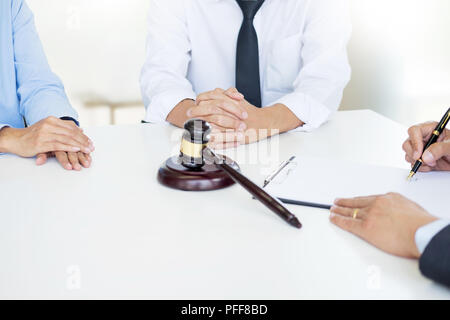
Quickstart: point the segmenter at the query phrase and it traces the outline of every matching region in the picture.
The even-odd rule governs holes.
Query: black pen
[[[432,145],[437,142],[441,134],[442,134],[450,120],[450,109],[449,109],[435,129],[432,134],[429,140],[424,149],[424,151],[426,150]],[[423,159],[418,159],[420,160],[417,160],[412,169],[407,179],[409,180],[418,172],[420,168],[423,164]]]
[[[307,207],[322,209],[329,210],[331,209],[332,205],[322,204],[309,202],[294,200],[286,199],[282,198],[278,198],[281,202],[287,204],[300,206]]]

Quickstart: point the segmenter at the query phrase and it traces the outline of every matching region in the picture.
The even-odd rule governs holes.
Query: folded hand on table
[[[29,127],[23,129],[19,129],[6,127],[0,131],[0,152],[12,153],[24,157],[37,157],[35,162],[39,165],[45,164],[49,156],[55,156],[62,166],[68,170],[81,170],[81,166],[88,168],[91,163],[91,159],[90,154],[94,149],[93,143],[73,121],[62,120],[54,117],[49,117]]]
[[[213,131],[211,137],[211,147],[219,149],[223,149],[235,147],[244,144],[252,143],[289,130],[302,125],[302,124],[288,108],[282,105],[277,105],[265,108],[259,108],[252,105],[245,99],[246,98],[233,87],[227,90],[219,89],[201,94],[197,97],[196,104],[188,110],[188,117],[202,119],[209,122],[213,126]]]
[[[209,122],[213,127],[210,146],[217,149],[224,149],[234,147],[242,144],[255,142],[268,137],[294,129],[304,124],[286,105],[278,104],[263,108],[259,108],[250,104],[245,98],[237,89],[233,88],[226,90],[218,89],[200,94],[195,101],[190,99],[186,99],[178,103],[172,110],[167,117],[167,121],[179,127],[183,127],[183,125],[187,120],[196,118]]]

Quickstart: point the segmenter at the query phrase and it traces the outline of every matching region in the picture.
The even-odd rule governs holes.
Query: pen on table
[[[294,161],[296,157],[294,156],[291,157],[291,158],[281,164],[279,168],[276,170],[269,176],[265,179],[263,187],[264,188],[287,166],[292,162]]]
[[[432,145],[437,142],[441,134],[442,134],[450,120],[450,107],[447,112],[443,117],[442,119],[433,132],[429,140],[424,149],[424,152]],[[421,157],[419,160],[417,160],[412,169],[407,179],[409,180],[418,172],[420,168],[423,164],[423,161]]]
[[[278,198],[278,200],[285,204],[296,205],[300,206],[316,208],[330,210],[332,206],[330,205],[301,201],[282,198]],[[297,158],[293,155],[290,159],[282,163],[278,169],[265,179],[263,188],[267,187],[276,177],[282,171],[291,163]]]
[[[220,159],[211,149],[207,148],[204,151],[208,159],[212,159],[215,164],[222,170],[228,174],[235,182],[239,184],[244,188],[257,199],[261,202],[268,208],[288,223],[293,226],[300,229],[302,225],[296,216],[291,213],[288,209],[283,206],[281,202],[274,198],[270,195],[264,190],[260,187],[251,181],[239,172]]]

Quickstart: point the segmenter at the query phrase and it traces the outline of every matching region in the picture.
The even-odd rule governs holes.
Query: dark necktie
[[[258,39],[256,31],[253,24],[254,17],[264,2],[264,0],[237,0],[237,1],[243,12],[244,18],[242,26],[239,34],[237,46],[236,71],[236,87],[245,97],[248,102],[257,107],[261,107],[261,93],[260,84],[259,61]]]

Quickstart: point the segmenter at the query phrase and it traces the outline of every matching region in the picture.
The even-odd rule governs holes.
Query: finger
[[[219,126],[216,124],[211,124],[212,129],[212,133],[215,134],[217,134],[223,132],[229,131],[230,129]]]
[[[214,103],[216,102],[204,102],[199,106],[190,108],[187,113],[188,117],[191,118],[195,118],[205,116],[215,115],[219,115],[226,116],[238,119],[238,118],[231,114],[227,112],[223,109],[219,107]]]
[[[241,121],[227,116],[217,115],[210,115],[212,116],[197,117],[200,119],[224,128],[242,131],[244,131],[247,127],[245,123]]]
[[[239,101],[244,99],[245,98],[243,94],[239,92],[236,88],[230,88],[224,92],[224,94],[231,98]]]
[[[429,147],[424,153],[422,157],[423,160],[425,164],[431,167],[432,167],[436,166],[436,162],[440,160],[442,158],[450,155],[450,142],[449,140],[438,143],[436,143]]]
[[[71,165],[74,170],[79,171],[82,169],[81,164],[80,166],[78,155],[80,153],[68,153],[68,158]]]
[[[41,153],[43,154],[38,154],[36,158],[36,165],[40,166],[45,164],[47,161],[48,157],[47,153]]]
[[[47,126],[49,123],[55,133],[68,135],[73,137],[81,143],[85,144],[88,147],[92,147],[93,149],[93,144],[91,140],[83,133],[83,129],[77,126],[73,121],[67,120],[62,120],[55,117],[50,117],[45,120]]]
[[[421,156],[424,151],[424,140],[430,137],[432,132],[437,124],[429,122],[431,123],[426,123],[410,127],[408,131],[410,140],[413,150],[413,155],[412,157],[416,160],[420,159]]]
[[[353,218],[354,213],[355,215],[355,210],[359,210],[357,213],[357,218],[359,219],[363,219],[365,216],[365,211],[364,209],[343,207],[337,206],[336,205],[331,208],[331,213],[343,216],[344,217],[348,217]]]
[[[405,155],[405,160],[412,165],[414,165],[415,161],[408,155]]]
[[[79,152],[78,154],[78,158],[81,165],[85,168],[89,168],[91,164],[90,156],[86,154]]]
[[[414,160],[418,160],[423,152],[424,145],[423,142],[424,136],[423,138],[422,131],[420,127],[421,126],[413,126],[408,130],[409,138],[412,150],[412,156]]]
[[[69,161],[68,156],[66,152],[58,151],[55,153],[56,158],[63,168],[67,170],[71,170],[73,169],[72,166]]]
[[[235,116],[240,119],[244,120],[248,118],[248,113],[244,108],[240,106],[238,102],[224,94],[225,93],[208,92],[210,93],[204,93],[198,96],[196,102],[197,107],[203,105],[201,104],[209,103],[214,105]]]
[[[51,130],[51,133],[59,135],[63,135],[69,137],[75,141],[79,144],[80,148],[84,148],[90,152],[94,152],[94,147],[93,143],[79,128],[75,126],[74,128],[69,129],[65,127],[58,126],[54,126]]]
[[[430,172],[434,169],[424,164],[419,168],[419,172]],[[405,158],[407,162],[411,164],[411,168],[413,168],[415,165],[416,160],[413,159],[408,156],[405,157]]]
[[[199,106],[205,106],[209,105],[219,109],[221,109],[226,113],[224,114],[229,114],[237,118],[237,119],[241,119],[244,120],[248,118],[248,112],[243,107],[229,99],[225,99],[221,98],[223,99],[216,99],[209,101],[205,101],[200,103]]]
[[[427,173],[432,171],[436,168],[434,168],[424,165],[422,165],[419,170],[419,172],[422,172]]]
[[[92,163],[92,158],[90,154],[84,154],[84,155],[86,159],[89,163],[89,168]]]
[[[354,219],[331,213],[330,218],[331,222],[342,229],[352,233],[356,235],[360,236],[362,232],[362,221],[358,219]]]
[[[408,162],[413,163],[418,159],[413,159],[414,157],[414,150],[410,139],[409,139],[405,141],[402,147],[406,154],[406,158],[407,157],[412,160],[411,161],[407,160]]]
[[[347,199],[336,199],[334,203],[336,206],[350,208],[354,208],[352,209],[359,208],[364,208],[368,206],[375,200],[377,196],[370,196],[366,197],[359,197]]]
[[[225,95],[225,90],[221,89],[222,88],[217,88],[217,89],[199,94],[196,99],[196,103],[198,106],[201,102],[211,100],[222,99]]]
[[[78,152],[82,150],[78,147],[75,147],[71,145],[64,144],[57,141],[47,141],[42,144],[42,145],[38,147],[38,153],[46,153],[59,151],[64,152]]]
[[[88,154],[91,153],[91,148],[84,145],[72,137],[64,135],[52,134],[49,138],[50,141],[54,141],[60,143],[60,144],[69,145],[73,147],[73,151],[72,150],[68,150],[68,152],[79,152],[80,151]],[[51,151],[55,151],[57,150],[53,150]],[[57,151],[61,151],[63,150],[59,150]]]

